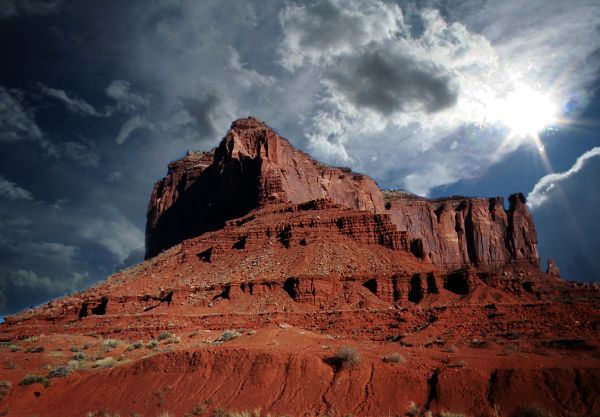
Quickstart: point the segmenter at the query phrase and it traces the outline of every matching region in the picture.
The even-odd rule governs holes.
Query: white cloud
[[[19,200],[33,200],[33,196],[29,191],[22,188],[18,186],[13,182],[7,180],[0,175],[0,196],[12,201]]]
[[[79,142],[68,141],[61,145],[62,149],[62,154],[68,157],[84,167],[98,167],[101,157],[94,149],[95,146],[93,142],[88,140],[83,140]]]
[[[131,112],[148,106],[150,102],[149,98],[132,90],[130,82],[124,80],[113,80],[106,89],[106,95],[117,102],[117,108],[124,111]],[[114,111],[116,109],[112,109],[110,112]]]
[[[53,88],[40,84],[40,88],[43,93],[62,102],[70,112],[77,114],[95,116],[102,116],[91,104],[72,93],[68,93],[63,90]]]
[[[527,201],[530,208],[534,209],[545,203],[551,196],[551,191],[555,188],[556,184],[566,180],[581,170],[584,166],[587,160],[594,157],[600,156],[600,147],[594,147],[577,158],[577,159],[570,169],[566,171],[558,173],[552,173],[543,177],[537,182],[532,190],[527,197]]]
[[[121,127],[119,132],[115,140],[115,142],[119,145],[123,144],[129,137],[134,131],[144,127],[148,127],[150,126],[148,122],[144,120],[141,116],[134,116],[126,121]]]
[[[520,128],[523,117],[510,110],[516,96],[531,95],[531,103],[552,102],[551,113],[577,97],[597,75],[600,63],[592,54],[600,45],[597,27],[600,5],[587,2],[580,8],[559,2],[529,2],[521,6],[511,3],[485,2],[473,8],[473,2],[457,3],[460,15],[449,9],[453,21],[446,21],[437,10],[408,8],[403,11],[383,1],[318,0],[309,4],[289,3],[279,14],[284,37],[279,48],[280,62],[292,75],[302,73],[305,85],[311,81],[322,86],[306,119],[304,134],[314,155],[328,162],[353,164],[354,169],[366,172],[387,183],[427,195],[434,188],[477,176],[521,146],[535,144]],[[481,9],[487,10],[485,19],[472,17]],[[429,166],[439,174],[430,176],[422,169]],[[512,28],[501,33],[497,28]]]
[[[42,131],[37,125],[32,114],[25,109],[22,104],[22,93],[17,90],[8,90],[0,85],[0,142],[12,142],[27,139],[31,139],[38,140],[42,138]]]
[[[107,213],[101,218],[90,219],[82,227],[80,232],[83,237],[92,241],[96,242],[115,256],[121,264],[133,251],[144,245],[144,235],[143,231],[114,209],[107,209]]]

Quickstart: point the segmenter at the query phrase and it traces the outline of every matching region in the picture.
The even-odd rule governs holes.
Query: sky
[[[372,176],[382,188],[401,188],[430,198],[448,195],[504,196],[521,191],[527,196],[538,230],[541,259],[556,258],[564,277],[584,281],[600,280],[600,135],[600,3],[596,0],[460,1],[328,0],[294,1],[256,0],[130,0],[0,0],[0,315],[9,314],[86,287],[118,270],[142,260],[146,209],[153,183],[165,175],[167,164],[191,150],[207,150],[217,145],[234,119],[251,115],[262,119],[297,146],[324,163],[345,166]]]

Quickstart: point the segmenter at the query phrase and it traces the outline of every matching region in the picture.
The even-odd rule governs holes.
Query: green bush
[[[242,334],[236,331],[230,330],[225,330],[216,340],[215,338],[215,342],[225,342],[230,341],[239,337],[243,335]]]
[[[110,340],[105,340],[103,343],[104,351],[107,352],[115,348],[119,345],[119,342],[116,340],[108,339]]]
[[[163,332],[158,336],[158,340],[160,341],[171,338],[172,336],[172,334],[168,332]]]
[[[85,353],[81,352],[78,352],[73,355],[72,359],[78,361],[83,361],[87,359],[87,357]]]
[[[50,371],[48,376],[51,378],[58,378],[67,377],[72,371],[72,369],[68,366],[62,366],[54,368]]]
[[[156,340],[150,340],[146,346],[147,349],[155,349],[159,344],[160,343]]]
[[[45,388],[46,387],[50,384],[50,380],[47,378],[43,376],[32,374],[27,374],[20,383],[20,385],[24,385],[24,386],[33,384],[38,383],[42,384]]]

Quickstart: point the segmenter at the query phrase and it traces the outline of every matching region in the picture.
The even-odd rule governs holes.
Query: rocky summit
[[[337,416],[591,416],[600,414],[600,290],[597,285],[564,280],[552,259],[546,271],[541,269],[534,222],[522,193],[509,195],[507,207],[502,197],[474,198],[455,196],[431,200],[399,190],[382,191],[371,177],[317,162],[261,121],[251,117],[234,121],[218,147],[209,152],[192,152],[169,165],[167,175],[155,184],[148,207],[146,230],[146,261],[112,276],[90,288],[7,318],[0,326],[0,382],[0,414],[12,416],[160,416],[242,415]]]

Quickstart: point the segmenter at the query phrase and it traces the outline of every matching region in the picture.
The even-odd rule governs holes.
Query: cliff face
[[[400,231],[405,231],[411,238],[411,251],[418,257],[430,260],[433,264],[451,269],[468,266],[487,267],[496,267],[511,261],[524,261],[539,266],[539,259],[537,251],[537,237],[534,224],[522,194],[514,194],[509,197],[509,209],[505,211],[503,198],[475,198],[453,197],[441,199],[426,199],[404,192],[384,192],[386,204],[386,211],[390,213],[391,219]]]
[[[320,199],[327,199],[342,207],[389,215],[391,222],[402,234],[408,249],[415,256],[445,269],[455,269],[469,266],[484,267],[496,267],[512,261],[523,261],[539,266],[536,231],[522,194],[512,195],[509,199],[509,209],[505,211],[502,198],[475,198],[453,197],[441,199],[427,199],[403,192],[381,192],[375,182],[367,176],[354,173],[348,169],[328,167],[315,161],[294,147],[265,124],[253,118],[235,120],[218,148],[208,153],[190,153],[180,160],[170,164],[167,176],[155,185],[148,209],[146,236],[146,259],[182,241],[225,226],[225,221],[242,216],[254,209],[275,203],[289,202],[297,204]]]
[[[375,182],[367,176],[354,173],[348,169],[327,167],[315,161],[294,147],[265,124],[253,118],[235,120],[229,131],[218,147],[211,154],[192,154],[171,164],[167,176],[155,184],[148,210],[146,232],[146,259],[151,257],[185,239],[199,235],[204,232],[221,228],[226,220],[241,216],[256,208],[272,203],[286,202],[299,203],[323,198],[327,198],[342,206],[379,213],[383,211],[383,198]]]

